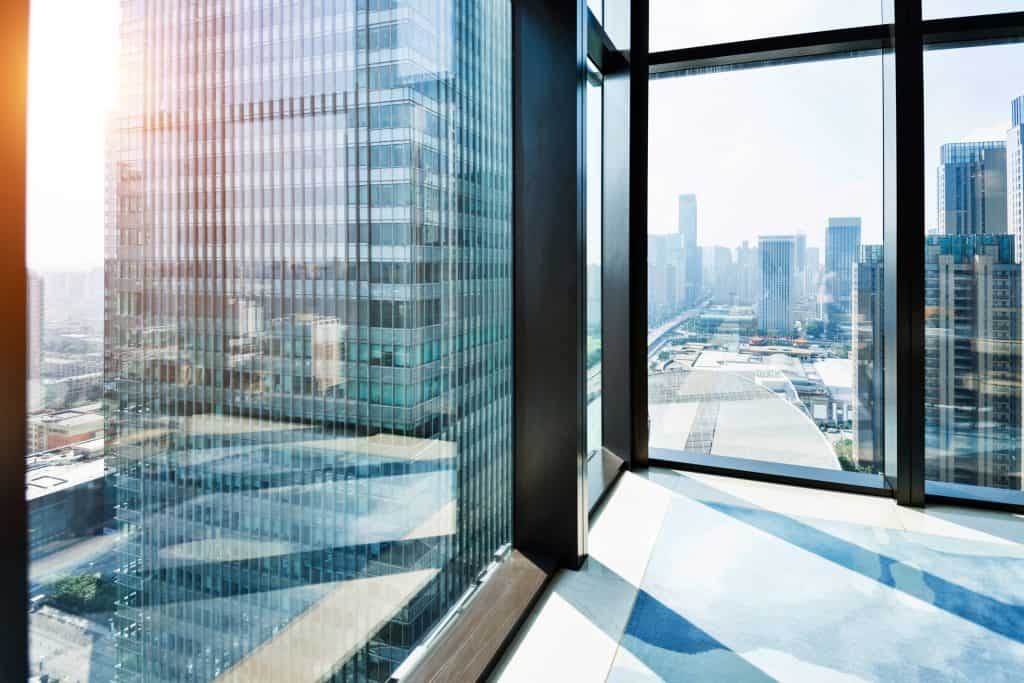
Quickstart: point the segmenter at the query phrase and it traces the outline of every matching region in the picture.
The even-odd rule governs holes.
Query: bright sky
[[[117,70],[117,0],[32,0],[30,17],[27,200],[28,264],[33,268],[45,270],[85,269],[102,263],[104,180],[104,114],[115,102]]]
[[[810,246],[822,246],[828,216],[861,215],[864,243],[881,240],[882,60],[878,56],[651,81],[650,230],[661,233],[676,230],[678,194],[697,193],[699,242],[733,246],[762,234],[806,232]],[[102,264],[103,216],[104,120],[115,99],[117,72],[117,0],[33,0],[30,33],[28,209],[29,265],[41,269],[76,269]],[[935,225],[935,173],[939,145],[949,141],[1005,138],[1011,98],[1024,93],[1024,45],[930,52],[926,56],[927,224]],[[882,19],[881,0],[773,0],[770,12],[763,0],[707,0],[686,4],[673,0],[652,0],[652,49],[878,22]],[[925,0],[926,16],[938,16],[969,7],[972,12],[1024,9],[1024,0]]]
[[[824,247],[826,222],[830,216],[860,216],[863,221],[862,243],[882,241],[883,59],[879,55],[852,59],[788,65],[652,80],[650,115],[649,229],[653,234],[676,231],[678,194],[695,193],[698,199],[698,242],[737,247],[744,239],[754,243],[759,235],[805,232],[810,246]],[[939,146],[945,142],[1006,138],[1012,98],[1024,94],[1024,44],[959,50],[930,51],[926,56],[926,222],[934,226],[936,210],[935,183]],[[768,6],[760,0],[702,1],[700,14],[674,0],[652,0],[652,49],[878,22],[881,17],[880,0],[848,0],[842,3],[819,0],[779,0]],[[925,0],[926,15],[937,16],[968,7],[974,12],[1024,8],[1024,0]]]

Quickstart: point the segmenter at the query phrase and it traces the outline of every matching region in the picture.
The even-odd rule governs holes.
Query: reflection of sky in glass
[[[941,18],[963,15],[976,15],[1006,12],[1024,11],[1024,0],[922,0],[922,13],[924,19]]]
[[[891,0],[775,0],[768,2],[761,0],[700,0],[696,2],[680,2],[676,0],[652,0],[650,11],[650,49],[654,51],[798,33],[877,24],[883,21],[883,6],[887,18],[890,14]]]

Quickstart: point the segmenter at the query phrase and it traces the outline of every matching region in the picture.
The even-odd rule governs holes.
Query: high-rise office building
[[[1005,141],[984,141],[945,144],[941,146],[941,158],[937,173],[938,228],[939,234],[958,235],[1003,234],[1007,229],[1007,154]]]
[[[1008,228],[1015,240],[1015,262],[1024,263],[1024,95],[1013,100],[1011,104],[1011,127],[1008,132],[1006,148],[1007,208]]]
[[[106,369],[108,460],[113,472],[122,542],[115,630],[121,680],[296,680],[384,681],[511,537],[511,174],[510,9],[507,2],[292,2],[188,3],[123,0],[121,104],[108,174]]]
[[[859,258],[854,271],[853,287],[853,336],[851,345],[853,398],[855,415],[853,456],[859,466],[879,472],[884,470],[884,261],[883,246],[878,244],[861,245]]]
[[[680,236],[684,262],[682,270],[684,281],[683,299],[686,305],[693,305],[698,303],[704,292],[702,251],[697,242],[697,200],[696,195],[690,194],[679,195],[679,217],[678,232]]]
[[[826,291],[825,316],[829,335],[837,339],[849,339],[852,307],[852,287],[853,269],[858,260],[861,237],[861,219],[857,217],[829,218],[826,234],[824,283]]]
[[[760,236],[759,244],[761,288],[760,303],[758,314],[760,333],[772,336],[789,336],[793,329],[792,300],[793,278],[796,259],[795,251],[796,241],[793,236]]]
[[[43,407],[43,396],[41,367],[42,363],[44,324],[44,280],[39,274],[29,271],[27,282],[27,315],[28,319],[27,342],[27,361],[26,374],[28,383],[27,390],[27,408],[28,412],[40,411]]]
[[[985,234],[981,235],[932,235],[926,237],[926,289],[925,294],[926,350],[925,399],[926,473],[927,479],[991,487],[1021,489],[1020,425],[1021,413],[1021,265],[1015,262],[1012,235]]]

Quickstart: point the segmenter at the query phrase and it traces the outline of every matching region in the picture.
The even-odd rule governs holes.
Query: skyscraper
[[[508,2],[294,2],[188,3],[123,0],[121,105],[109,173],[112,208],[107,229],[107,433],[122,535],[119,605],[115,617],[119,674],[123,680],[308,680],[383,681],[511,537],[511,222],[510,19]]]
[[[850,324],[852,308],[852,286],[853,270],[858,258],[861,238],[861,219],[857,217],[829,218],[826,234],[825,257],[825,277],[826,298],[825,314],[828,332],[834,339],[850,339]]]
[[[960,235],[1001,234],[1007,231],[1007,162],[1006,143],[1001,141],[945,143],[941,148],[941,158],[938,170],[938,230],[941,235]]]
[[[853,361],[854,441],[853,455],[859,465],[877,472],[884,471],[884,256],[882,244],[861,245],[859,258],[854,270],[853,289],[853,337],[851,347],[851,357]]]
[[[690,194],[679,195],[679,219],[678,232],[681,237],[684,263],[682,269],[684,281],[684,292],[683,297],[686,305],[692,305],[697,304],[704,291],[703,274],[702,251],[697,242],[697,202],[696,195]]]
[[[760,265],[757,245],[750,246],[748,241],[744,240],[741,246],[737,248],[736,257],[736,268],[737,304],[752,306],[758,303],[760,290]]]
[[[1011,102],[1011,127],[1007,135],[1006,154],[1007,193],[1008,203],[1007,212],[1009,232],[1015,237],[1015,262],[1024,264],[1024,94]]]
[[[925,308],[926,338],[925,409],[926,475],[928,479],[991,487],[1021,489],[1020,425],[1021,413],[1021,265],[1014,262],[1013,236],[1002,234],[975,235],[931,235],[926,237]]]
[[[786,336],[791,334],[793,327],[792,304],[793,275],[796,260],[795,249],[796,241],[793,236],[760,236],[758,248],[760,257],[761,290],[759,315],[759,330],[764,334],[774,336]]]

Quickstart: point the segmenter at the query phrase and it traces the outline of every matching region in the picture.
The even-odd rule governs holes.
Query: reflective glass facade
[[[121,535],[116,630],[118,677],[123,680],[385,680],[511,538],[511,98],[509,2],[381,0],[154,2],[122,1],[121,105],[109,144],[105,348],[107,465],[116,488],[116,516]]]

